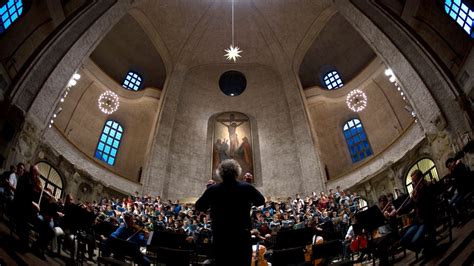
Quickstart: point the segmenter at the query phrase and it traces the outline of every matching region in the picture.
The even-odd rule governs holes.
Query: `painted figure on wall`
[[[215,170],[222,160],[231,158],[237,160],[242,167],[242,175],[248,172],[253,175],[253,160],[252,151],[250,123],[248,117],[240,113],[227,112],[219,115],[216,119],[214,130],[213,153],[212,162],[213,176],[215,176]]]

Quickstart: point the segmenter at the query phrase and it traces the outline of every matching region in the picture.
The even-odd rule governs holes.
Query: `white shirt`
[[[15,173],[11,173],[13,174],[10,174],[8,181],[12,187],[14,187],[16,190],[17,182],[17,178]]]
[[[347,239],[349,237],[353,239],[354,237],[354,232],[352,224],[348,229],[347,234],[346,232],[346,236],[345,238]]]

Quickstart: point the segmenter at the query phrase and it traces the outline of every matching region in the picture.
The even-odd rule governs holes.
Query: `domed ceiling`
[[[224,57],[224,49],[228,48],[232,41],[231,26],[231,1],[204,0],[200,1],[186,0],[182,1],[143,1],[117,24],[102,41],[91,56],[94,62],[120,84],[128,70],[134,70],[144,75],[145,87],[149,86],[162,88],[166,74],[163,58],[169,58],[165,61],[169,70],[179,64],[188,68],[199,65],[214,64],[230,64]],[[289,65],[293,64],[297,52],[305,55],[299,71],[299,75],[304,89],[319,84],[319,72],[326,66],[336,67],[340,71],[345,83],[353,78],[375,57],[374,53],[362,38],[345,19],[334,10],[330,1],[301,0],[297,1],[274,0],[270,1],[244,0],[235,0],[235,44],[243,50],[242,57],[238,60],[238,64],[258,64],[272,66],[285,62]],[[309,36],[313,27],[322,27],[317,36]],[[325,13],[334,14],[325,19],[321,19]],[[312,38],[310,45],[303,45],[308,38]]]

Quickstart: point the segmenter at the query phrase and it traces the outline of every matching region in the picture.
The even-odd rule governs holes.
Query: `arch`
[[[113,166],[115,163],[121,141],[124,131],[122,126],[119,122],[112,120],[108,120],[105,124],[98,142],[94,157],[98,159],[107,163],[108,164]]]
[[[40,179],[42,186],[43,189],[51,189],[51,192],[53,196],[57,199],[61,198],[63,194],[64,189],[63,184],[64,184],[62,176],[59,173],[52,165],[45,161],[41,161],[36,164],[39,170],[40,174]]]
[[[352,118],[344,124],[342,128],[344,137],[348,146],[348,147],[352,162],[355,163],[364,159],[373,154],[371,147],[368,140],[367,135],[360,120],[356,118]]]
[[[429,182],[438,181],[439,177],[437,169],[435,164],[434,161],[427,157],[425,157],[420,159],[410,166],[410,167],[406,173],[405,178],[405,185],[408,192],[410,194],[413,190],[411,175],[413,171],[417,170],[421,170],[424,176],[424,179]]]

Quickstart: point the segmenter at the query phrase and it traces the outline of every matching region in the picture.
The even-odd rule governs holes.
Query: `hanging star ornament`
[[[239,47],[235,47],[232,45],[231,44],[229,49],[225,49],[226,54],[225,55],[226,59],[230,61],[231,60],[233,60],[235,63],[237,58],[241,57],[240,53],[242,52]]]

